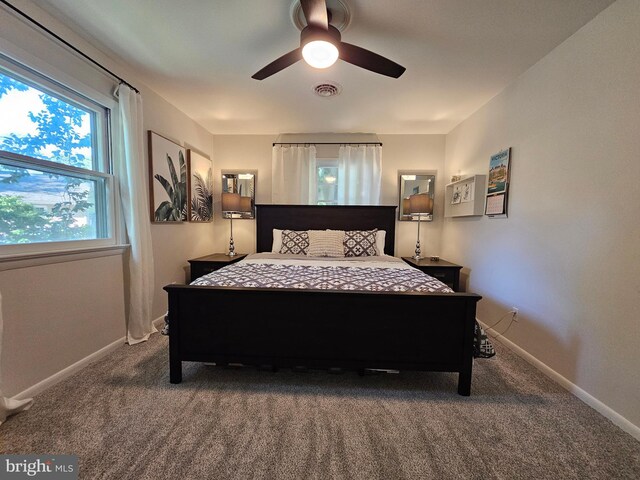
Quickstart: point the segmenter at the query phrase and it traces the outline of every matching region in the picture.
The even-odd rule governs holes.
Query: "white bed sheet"
[[[368,268],[380,268],[411,269],[413,268],[402,260],[393,256],[385,255],[375,256],[334,258],[336,257],[312,257],[304,255],[298,255],[271,253],[256,253],[248,256],[241,261],[246,263],[261,264],[303,265],[328,266],[342,266]]]

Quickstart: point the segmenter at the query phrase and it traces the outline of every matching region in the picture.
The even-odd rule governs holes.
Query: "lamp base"
[[[233,237],[233,236],[230,237],[229,246],[229,250],[227,254],[225,255],[232,257],[236,255],[234,242]]]
[[[420,242],[419,239],[416,243],[415,252],[414,256],[411,257],[416,260],[420,260],[422,258],[421,255],[421,249]]]

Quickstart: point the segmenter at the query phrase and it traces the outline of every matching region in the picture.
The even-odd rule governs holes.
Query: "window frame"
[[[120,242],[120,222],[116,192],[117,185],[115,181],[111,147],[111,107],[73,89],[56,80],[53,75],[41,73],[20,62],[0,54],[0,72],[39,91],[87,111],[91,114],[92,170],[24,155],[0,149],[0,156],[2,163],[14,166],[89,180],[101,180],[104,185],[104,192],[96,196],[96,218],[100,214],[102,218],[97,229],[97,235],[103,230],[105,237],[88,239],[0,245],[0,260],[10,260],[20,255],[49,254],[117,246]]]

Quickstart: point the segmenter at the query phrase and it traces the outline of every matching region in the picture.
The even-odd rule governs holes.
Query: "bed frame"
[[[450,372],[458,372],[458,394],[470,396],[472,369],[475,314],[480,295],[463,293],[383,293],[216,287],[171,284],[163,288],[168,292],[170,333],[169,346],[171,383],[182,382],[182,361],[214,362],[218,364],[238,363],[257,366],[355,369],[362,373],[366,368]],[[302,230],[313,229],[386,229],[385,253],[394,255],[395,223],[395,206],[334,206],[256,205],[257,252],[271,251],[273,228]]]

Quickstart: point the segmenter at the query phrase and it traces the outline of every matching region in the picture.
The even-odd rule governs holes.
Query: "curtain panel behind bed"
[[[274,145],[272,152],[272,204],[317,204],[316,158],[316,146]]]
[[[382,149],[381,145],[344,145],[339,148],[338,167],[338,204],[345,205],[379,205],[381,196]]]

